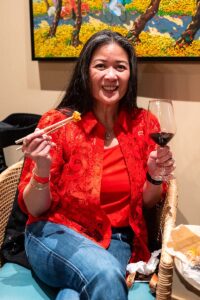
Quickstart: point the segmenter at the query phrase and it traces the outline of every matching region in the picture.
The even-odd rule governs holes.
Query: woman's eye
[[[105,69],[105,65],[101,63],[102,64],[98,64],[95,66],[98,70],[102,70]]]
[[[122,71],[126,69],[127,68],[123,65],[119,65],[118,67],[117,65],[117,69],[120,71]]]

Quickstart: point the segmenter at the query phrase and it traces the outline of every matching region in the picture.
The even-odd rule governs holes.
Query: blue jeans
[[[65,226],[49,222],[41,221],[27,226],[25,238],[25,247],[28,259],[37,277],[48,285],[59,289],[60,290],[55,300],[106,300],[110,299],[115,300],[128,300],[128,292],[125,280],[126,267],[131,255],[131,247],[130,245],[132,238],[131,234],[129,230],[122,231],[113,230],[111,244],[107,250],[77,232]]]

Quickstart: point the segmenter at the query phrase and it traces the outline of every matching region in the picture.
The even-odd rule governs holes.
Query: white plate
[[[176,268],[181,276],[190,284],[198,290],[200,291],[200,281],[199,283],[191,278],[189,278],[183,274],[183,272],[182,261],[176,257],[175,257],[174,261]],[[189,229],[196,234],[200,236],[200,226],[196,225],[184,225]],[[200,278],[200,273],[199,276]]]
[[[176,268],[181,276],[191,285],[196,288],[196,289],[200,291],[200,283],[197,283],[196,281],[191,278],[189,278],[183,274],[182,267],[182,263],[179,259],[175,257],[174,261]]]

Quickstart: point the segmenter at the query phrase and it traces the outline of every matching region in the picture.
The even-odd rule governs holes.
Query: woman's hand
[[[43,133],[43,131],[37,128],[33,133],[28,135],[24,140],[23,142],[22,151],[24,152],[25,156],[29,157],[35,162],[37,173],[40,176],[45,177],[49,175],[49,171],[51,166],[52,160],[50,153],[51,148],[55,146],[55,145],[56,144],[51,141],[51,136],[49,136]]]
[[[153,179],[161,178],[161,180],[167,181],[174,178],[174,176],[173,172],[175,169],[175,162],[173,158],[172,153],[170,150],[169,146],[164,146],[166,147],[159,147],[154,151],[151,152],[147,163],[148,168],[148,172]]]

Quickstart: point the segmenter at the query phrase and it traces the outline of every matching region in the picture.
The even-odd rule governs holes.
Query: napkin
[[[171,234],[170,239],[167,244],[167,252],[175,257],[180,260],[181,264],[182,273],[184,277],[190,278],[194,280],[198,284],[200,284],[200,230],[200,226],[195,226],[193,227],[199,230],[192,230],[193,226],[181,224],[172,230]]]

